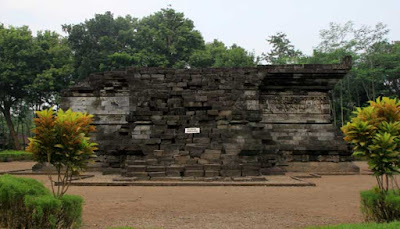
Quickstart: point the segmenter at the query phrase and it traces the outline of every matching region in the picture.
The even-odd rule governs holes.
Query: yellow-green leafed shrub
[[[355,116],[341,129],[345,135],[344,140],[352,144],[354,152],[353,156],[361,156],[366,158],[369,166],[377,180],[379,189],[383,191],[387,191],[391,188],[399,188],[392,186],[396,184],[393,179],[393,176],[399,174],[400,170],[400,101],[397,99],[384,98],[378,98],[375,102],[370,100],[370,106],[362,108],[358,108],[354,113]]]
[[[73,175],[77,175],[87,167],[88,163],[93,161],[97,143],[91,142],[89,134],[95,130],[95,126],[91,125],[93,120],[93,116],[86,113],[74,112],[71,110],[64,111],[61,109],[57,112],[53,111],[50,107],[50,109],[36,112],[37,118],[34,119],[35,128],[33,129],[34,137],[29,139],[30,141],[26,151],[32,152],[34,159],[39,162],[48,162],[56,168],[57,174],[57,181],[61,188],[57,189],[52,188],[54,196],[61,197],[67,191]],[[55,184],[50,175],[51,185]]]
[[[11,228],[30,228],[34,229],[49,228],[76,228],[80,226],[81,222],[81,217],[83,200],[80,196],[64,195],[63,197],[59,198],[54,197],[49,190],[44,187],[41,183],[36,180],[28,178],[21,178],[9,175],[0,176],[0,227]]]

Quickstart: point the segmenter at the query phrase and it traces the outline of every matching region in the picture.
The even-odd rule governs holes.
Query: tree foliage
[[[103,14],[95,14],[94,18],[85,21],[85,22],[75,25],[62,25],[63,29],[68,35],[68,44],[74,52],[74,63],[75,73],[79,78],[83,78],[94,72],[109,70],[111,64],[114,58],[112,57],[114,54],[123,53],[130,55],[136,52],[136,43],[134,37],[135,31],[137,27],[137,19],[130,16],[120,17],[115,18],[111,12],[106,12]],[[132,65],[136,63],[132,57],[127,64]]]
[[[61,109],[56,113],[51,108],[46,110],[36,112],[37,116],[35,119],[34,137],[29,139],[30,141],[27,151],[32,152],[35,160],[42,163],[46,162],[51,164],[56,168],[58,175],[58,181],[61,185],[58,186],[57,193],[52,185],[52,189],[55,196],[62,196],[67,190],[73,176],[86,168],[87,164],[91,161],[94,156],[94,150],[96,150],[96,144],[91,142],[89,136],[91,132],[95,131],[95,127],[91,125],[93,116],[88,114],[69,110],[65,112]],[[52,180],[50,175],[51,182]]]
[[[12,114],[19,114],[18,111],[22,111],[24,106],[46,102],[51,103],[55,96],[54,92],[59,91],[67,85],[70,79],[72,70],[71,61],[71,51],[60,36],[56,33],[47,31],[38,33],[37,37],[33,37],[30,30],[26,26],[20,27],[11,27],[7,28],[0,24],[0,110],[4,116],[16,150],[21,148],[14,126],[12,119]]]
[[[285,33],[280,32],[276,34],[271,36],[267,40],[267,41],[272,47],[272,49],[266,54],[263,53],[264,60],[271,64],[285,64],[296,63],[298,59],[299,58],[303,55],[301,51],[300,50],[296,50],[294,46],[293,46]]]
[[[204,41],[200,32],[194,29],[194,24],[192,20],[185,18],[184,14],[177,12],[170,8],[160,10],[154,14],[139,20],[137,29],[136,38],[140,52],[141,52],[143,61],[146,66],[153,66],[176,67],[181,68],[186,66],[192,53],[196,50],[204,47]]]
[[[296,50],[288,40],[283,39],[287,35],[281,35],[282,39],[272,39],[273,35],[268,41],[275,47],[281,47],[275,43],[287,48],[275,48],[270,53],[276,54],[275,63],[325,64],[340,64],[344,56],[351,55],[353,60],[353,65],[351,71],[338,83],[330,94],[334,119],[334,123],[339,126],[343,126],[346,121],[349,120],[353,110],[357,107],[366,105],[368,101],[374,100],[379,96],[399,96],[399,82],[400,74],[399,69],[400,65],[399,47],[399,43],[388,43],[387,38],[388,30],[384,24],[379,23],[374,26],[357,26],[351,21],[343,24],[330,23],[328,28],[320,31],[320,42],[314,49],[312,55],[290,55],[287,50]],[[275,56],[269,55],[270,59]]]
[[[235,44],[230,47],[226,47],[224,43],[215,39],[212,43],[208,43],[205,45],[205,49],[196,50],[190,58],[189,65],[192,67],[246,67],[255,66],[258,61],[254,54],[247,51],[243,48]]]

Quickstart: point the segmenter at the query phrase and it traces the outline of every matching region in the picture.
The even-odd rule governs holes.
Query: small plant
[[[54,196],[59,197],[63,196],[66,192],[72,180],[72,176],[78,174],[87,167],[87,164],[92,161],[97,144],[90,142],[89,133],[95,131],[95,127],[91,125],[93,116],[88,114],[69,110],[65,112],[61,109],[56,113],[51,109],[36,112],[37,118],[34,119],[35,127],[33,131],[35,135],[30,141],[27,151],[32,152],[35,160],[42,163],[47,162],[55,167],[57,174],[57,179],[58,183],[57,190],[55,190],[51,174],[49,177],[51,184],[52,191]]]
[[[36,180],[28,178],[20,178],[9,175],[0,176],[0,228],[26,228],[31,229],[54,228],[74,228],[79,227],[81,223],[81,219],[83,199],[79,196],[67,195],[57,198],[50,193],[41,183]]]

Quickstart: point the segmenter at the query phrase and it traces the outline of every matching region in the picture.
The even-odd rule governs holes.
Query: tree
[[[263,53],[264,60],[271,64],[287,64],[296,63],[298,58],[299,58],[303,55],[301,51],[297,50],[293,46],[285,33],[280,32],[276,34],[271,36],[267,39],[268,43],[272,46],[272,50],[266,54]]]
[[[55,167],[57,171],[57,180],[59,184],[57,190],[55,190],[51,174],[49,177],[51,183],[54,196],[59,197],[63,196],[67,190],[72,180],[72,176],[77,174],[86,168],[87,164],[91,161],[94,156],[94,150],[96,150],[96,144],[91,142],[89,135],[91,132],[95,131],[95,127],[91,125],[94,116],[88,114],[69,110],[65,112],[61,109],[56,113],[51,109],[36,112],[37,118],[34,119],[35,127],[33,131],[35,135],[30,141],[27,151],[32,152],[35,160],[41,163],[47,162]]]
[[[390,96],[394,93],[388,93],[386,85],[388,82],[382,68],[378,67],[379,63],[383,63],[378,59],[383,59],[382,55],[386,42],[386,36],[389,30],[382,23],[378,23],[374,27],[368,26],[363,26],[357,27],[350,21],[344,24],[330,23],[329,28],[320,31],[321,42],[316,47],[311,56],[304,56],[299,59],[297,63],[312,64],[339,64],[344,56],[351,55],[353,60],[353,66],[349,74],[344,77],[335,87],[331,94],[333,112],[335,119],[335,124],[341,126],[350,118],[351,113],[356,106],[362,106],[370,100],[374,100],[380,95]]]
[[[31,95],[27,100],[30,104],[37,105],[46,104],[51,107],[56,102],[59,92],[64,89],[77,78],[73,74],[74,71],[73,66],[73,58],[71,49],[68,47],[66,39],[54,32],[50,31],[45,31],[43,32],[39,31],[36,37],[33,38],[37,49],[36,55],[39,60],[39,71],[36,75],[32,84],[28,86]]]
[[[204,48],[204,41],[200,32],[194,29],[194,24],[192,20],[185,18],[184,13],[179,13],[172,9],[167,8],[153,14],[138,21],[137,33],[134,40],[138,42],[139,56],[143,65],[148,66],[179,67],[186,67],[190,57],[195,50]]]
[[[87,20],[83,23],[75,25],[62,25],[63,29],[68,35],[68,43],[70,47],[74,52],[74,62],[75,74],[79,76],[79,78],[83,78],[94,72],[109,70],[111,69],[110,63],[114,59],[113,55],[125,54],[129,57],[127,62],[124,62],[124,67],[138,64],[132,56],[137,52],[134,35],[137,28],[137,19],[130,16],[120,17],[115,18],[111,12],[108,11],[103,14],[95,14],[94,18]]]
[[[43,32],[39,32],[37,37],[33,37],[30,30],[26,26],[20,27],[12,27],[6,28],[1,23],[0,28],[0,110],[3,114],[12,138],[15,149],[22,149],[12,120],[13,113],[18,115],[19,107],[24,106],[29,106],[32,102],[36,103],[51,102],[54,97],[54,92],[58,91],[67,86],[71,76],[72,69],[70,65],[71,58],[71,51],[65,44],[57,33],[47,31]]]
[[[22,149],[12,121],[12,107],[20,102],[30,94],[28,92],[25,87],[33,83],[35,72],[33,72],[35,61],[30,58],[34,56],[34,47],[31,33],[27,27],[13,28],[15,27],[5,28],[1,23],[0,28],[0,110],[3,114],[7,124],[15,149]]]
[[[400,42],[394,42],[391,44],[387,42],[381,42],[374,45],[375,52],[372,52],[369,56],[372,63],[374,63],[373,67],[375,70],[375,74],[380,76],[383,81],[378,89],[380,94],[388,96],[395,95],[400,97]]]
[[[234,44],[230,47],[226,47],[224,43],[215,39],[212,43],[208,43],[205,45],[205,49],[197,50],[191,56],[188,64],[192,67],[245,67],[254,66],[257,64],[258,60],[253,53],[248,52],[244,49],[238,45]]]

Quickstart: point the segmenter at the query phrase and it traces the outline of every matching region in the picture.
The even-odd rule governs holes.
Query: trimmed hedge
[[[32,160],[33,158],[33,154],[29,152],[23,151],[10,150],[6,150],[4,151],[0,151],[0,162],[18,161],[25,160]]]
[[[380,222],[384,222],[399,221],[400,219],[400,194],[398,190],[396,191],[390,190],[387,192],[383,192],[377,189],[365,191],[361,191],[361,210],[363,214],[366,221]]]
[[[83,200],[81,197],[72,195],[65,195],[59,199],[55,198],[41,183],[34,179],[28,178],[22,178],[9,175],[0,176],[0,227],[11,228],[25,228],[29,229],[56,228],[78,228],[81,223],[81,219]]]

